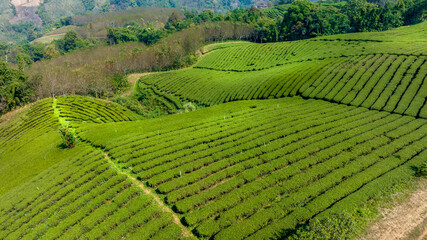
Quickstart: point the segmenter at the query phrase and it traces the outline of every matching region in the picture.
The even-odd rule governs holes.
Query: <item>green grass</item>
[[[382,33],[371,33],[355,34],[357,39],[351,40],[343,35],[337,35],[332,37],[281,43],[263,44],[253,44],[247,43],[216,45],[207,48],[209,53],[191,69],[173,71],[145,76],[140,81],[156,88],[176,95],[183,99],[194,101],[207,105],[213,105],[231,101],[256,99],[279,98],[289,96],[299,96],[324,100],[417,117],[427,118],[427,111],[425,103],[427,82],[425,82],[426,70],[427,41],[414,42],[407,39],[427,38],[426,31],[426,23]],[[407,34],[410,29],[412,34]]]
[[[52,43],[53,41],[63,39],[65,34],[60,34],[62,35],[52,35],[44,36],[40,38],[36,39],[30,43],[39,44],[44,44],[46,45]]]

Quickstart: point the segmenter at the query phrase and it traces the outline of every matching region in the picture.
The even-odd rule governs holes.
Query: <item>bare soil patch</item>
[[[43,3],[43,0],[12,0],[11,3],[15,8],[16,10],[16,16],[9,21],[13,24],[17,24],[21,21],[27,21],[32,22],[41,27],[43,23],[41,18],[40,18],[36,12],[41,3]]]
[[[130,89],[125,92],[121,95],[123,97],[131,95],[134,92],[137,82],[141,77],[146,76],[154,73],[151,72],[149,73],[141,73],[131,74],[127,76],[130,87],[131,85]]]
[[[372,225],[367,231],[367,235],[361,239],[366,240],[427,240],[427,179],[422,179],[417,190],[413,192],[407,200],[391,209],[383,209],[382,213],[384,217],[380,220]]]

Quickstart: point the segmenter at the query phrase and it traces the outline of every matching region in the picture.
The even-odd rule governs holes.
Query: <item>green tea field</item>
[[[204,48],[204,56],[191,68],[142,76],[135,91],[146,89],[160,97],[170,109],[181,109],[184,101],[199,103],[203,108],[195,111],[146,119],[114,102],[79,96],[66,96],[44,99],[3,116],[0,122],[0,239],[281,239],[294,236],[296,229],[314,220],[352,212],[396,185],[414,179],[415,170],[427,160],[427,22],[384,32],[345,34],[291,42],[259,44],[241,42],[209,45]],[[60,127],[69,128],[77,138],[74,148],[61,148]]]
[[[144,83],[174,94],[183,98],[209,105],[239,100],[263,99],[296,96],[318,99],[349,105],[425,118],[427,117],[427,108],[425,102],[427,87],[425,80],[427,69],[426,57],[427,51],[427,41],[426,22],[413,26],[381,33],[369,33],[349,34],[291,42],[266,44],[229,44],[211,49],[205,57],[191,69],[174,71],[146,76],[140,80]]]

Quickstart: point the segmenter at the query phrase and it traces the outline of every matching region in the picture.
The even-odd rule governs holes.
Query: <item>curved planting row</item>
[[[18,119],[14,120],[14,122],[0,127],[0,145],[3,151],[7,148],[11,148],[16,149],[25,144],[31,141],[39,136],[44,134],[57,128],[59,125],[58,119],[54,115],[54,110],[52,107],[53,100],[49,98],[37,102],[30,106],[28,110],[22,110],[26,112]]]
[[[352,66],[332,69],[328,74],[324,74],[314,81],[308,82],[298,90],[303,97],[316,98],[357,106],[413,116],[427,118],[427,106],[425,100],[427,96],[427,64],[426,57],[384,55],[378,58],[374,57],[369,64],[357,63]]]
[[[427,26],[427,22],[425,21],[418,24],[396,28],[391,30],[385,31],[374,32],[366,33],[361,32],[359,33],[354,33],[334,35],[321,37],[320,39],[331,40],[336,40],[355,41],[353,40],[362,41],[387,41],[400,42],[405,41],[413,43],[415,47],[422,48],[427,41],[427,32],[426,30]]]
[[[138,115],[123,107],[116,103],[99,100],[92,99],[87,97],[77,96],[65,96],[57,99],[57,104],[56,106],[59,110],[60,116],[68,121],[73,122],[101,123],[111,122],[130,121],[141,119]]]
[[[366,198],[381,190],[373,191],[375,184],[380,184],[385,187],[393,184],[396,179],[407,178],[412,174],[410,166],[420,164],[426,156],[427,133],[427,120],[342,105],[316,100],[305,100],[297,98],[287,98],[278,100],[231,103],[241,108],[224,117],[219,112],[208,119],[194,120],[192,127],[178,125],[168,130],[133,133],[128,131],[126,137],[117,139],[106,147],[111,155],[140,179],[161,193],[176,212],[184,214],[183,221],[190,226],[199,237],[219,239],[267,239],[280,237],[284,229],[294,229],[298,223],[306,221],[319,214],[324,214],[337,208],[348,210],[354,205],[363,204]],[[340,202],[352,202],[346,206]],[[191,114],[181,116],[191,118]]]
[[[152,86],[149,86],[140,82],[138,82],[138,91],[142,93],[144,93],[145,97],[148,101],[151,101],[156,102],[156,105],[163,108],[168,112],[172,114],[172,113],[176,113],[178,110],[183,108],[183,105],[181,100],[174,95],[163,91],[160,91],[156,88]]]
[[[377,55],[367,55],[326,59],[317,61],[308,61],[292,63],[262,71],[246,72],[240,73],[208,70],[204,69],[189,69],[156,74],[141,78],[142,82],[153,85],[158,89],[165,90],[182,98],[210,105],[239,100],[277,98],[298,95],[308,98],[314,98],[356,106],[425,118],[427,117],[427,108],[425,102],[427,91],[427,83],[425,79],[427,75],[427,66],[426,57],[418,56],[376,54]]]
[[[285,5],[279,5],[274,7],[270,7],[263,10],[262,10],[268,17],[273,18],[277,18],[282,17],[289,7],[291,5],[287,4]]]
[[[67,158],[40,174],[31,181],[15,189],[0,197],[0,239],[34,239],[38,238],[47,239],[119,239],[124,238],[149,239],[164,239],[165,235],[169,239],[178,239],[182,236],[180,227],[173,223],[171,215],[162,211],[154,202],[153,198],[142,193],[141,189],[133,186],[124,175],[119,175],[110,166],[102,153],[95,151],[90,147],[77,146],[75,151],[76,155],[72,154]]]
[[[356,40],[352,41],[344,41],[332,39],[315,39],[313,40],[306,40],[277,43],[236,45],[238,46],[218,49],[207,55],[199,62],[194,67],[198,68],[222,71],[234,71],[239,72],[263,70],[291,63],[297,61],[309,61],[321,60],[327,58],[348,57],[361,55],[374,54],[408,55],[425,56],[427,52],[427,43],[401,42],[378,42],[360,41]]]

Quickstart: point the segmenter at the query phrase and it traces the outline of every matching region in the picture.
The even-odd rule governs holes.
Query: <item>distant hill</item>
[[[196,10],[210,9],[221,12],[237,7],[245,7],[253,4],[251,0],[231,1],[222,0],[218,1],[212,1],[204,0],[202,1],[188,0],[113,0],[109,1],[105,0],[51,0],[47,1],[43,0],[0,0],[0,41],[6,42],[11,41],[15,42],[25,40],[29,32],[36,28],[52,25],[62,17],[91,14],[97,14],[105,12],[118,11],[138,7],[158,7],[198,9]]]

